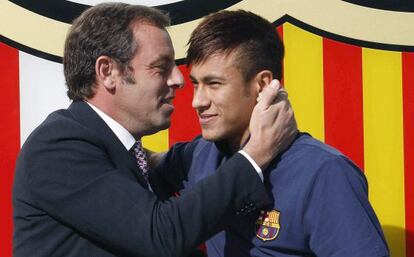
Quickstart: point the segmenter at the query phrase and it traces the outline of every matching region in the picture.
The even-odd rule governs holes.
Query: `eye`
[[[213,81],[210,81],[206,84],[210,87],[217,87],[223,84],[222,83],[221,81],[211,80]]]
[[[173,66],[173,63],[165,62],[163,62],[153,66],[155,72],[163,76],[165,76],[169,74],[172,70]]]
[[[163,74],[167,73],[167,72],[169,69],[167,65],[159,65],[161,66],[156,66],[156,68],[158,71],[158,72]]]

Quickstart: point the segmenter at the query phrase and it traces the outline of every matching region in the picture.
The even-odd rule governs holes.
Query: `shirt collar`
[[[102,111],[92,104],[88,102],[86,102],[103,120],[109,127],[121,142],[128,151],[132,148],[136,141],[132,134],[120,124]]]

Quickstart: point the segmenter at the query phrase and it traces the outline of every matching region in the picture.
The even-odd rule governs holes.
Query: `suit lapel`
[[[87,127],[95,131],[103,143],[104,147],[112,161],[115,165],[120,171],[125,171],[134,176],[140,183],[143,187],[148,188],[147,182],[146,181],[142,174],[142,172],[137,165],[133,156],[124,146],[118,138],[110,128],[88,104],[84,102],[73,102],[68,109],[68,110],[76,120]]]

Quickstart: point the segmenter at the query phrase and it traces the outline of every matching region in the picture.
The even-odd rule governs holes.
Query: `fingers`
[[[278,92],[276,98],[272,104],[267,108],[273,108],[271,107],[277,108],[281,108],[279,109],[287,111],[285,110],[291,109],[291,105],[289,100],[287,91],[285,89],[281,88]]]
[[[275,156],[289,146],[297,133],[297,127],[292,108],[289,102],[287,92],[280,88],[280,81],[274,80],[262,90],[261,98],[258,102],[252,113],[249,126],[251,134],[250,139],[246,145],[246,149],[251,151],[252,154],[256,154],[254,160],[259,163],[259,166],[263,168],[262,165],[266,166]]]
[[[262,107],[261,108],[265,110],[266,109],[273,103],[278,95],[279,90],[280,86],[280,82],[277,80],[272,80],[270,84],[264,88],[259,97],[257,106],[258,105]]]
[[[288,99],[288,95],[287,91],[283,88],[280,88],[278,94],[278,96],[277,97],[281,99],[286,99],[284,100]]]

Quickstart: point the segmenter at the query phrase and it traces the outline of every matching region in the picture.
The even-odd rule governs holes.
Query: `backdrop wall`
[[[200,132],[196,117],[191,107],[192,89],[183,60],[186,42],[191,32],[204,15],[222,9],[246,9],[261,15],[272,21],[282,37],[286,47],[286,57],[284,63],[284,84],[288,91],[301,130],[309,132],[315,137],[341,150],[363,169],[368,179],[370,199],[382,225],[393,257],[414,257],[414,5],[398,1],[392,5],[380,0],[375,7],[368,1],[313,0],[211,1],[159,1],[128,1],[134,3],[158,5],[162,9],[169,11],[173,20],[173,26],[169,29],[176,49],[177,60],[186,79],[186,86],[177,95],[171,128],[144,139],[144,144],[153,150],[162,151],[178,141],[190,140]],[[0,1],[0,125],[0,201],[1,206],[0,255],[6,257],[12,256],[12,217],[11,192],[15,161],[20,147],[33,129],[53,110],[67,107],[70,103],[66,95],[61,60],[64,39],[71,20],[84,9],[101,1]]]

